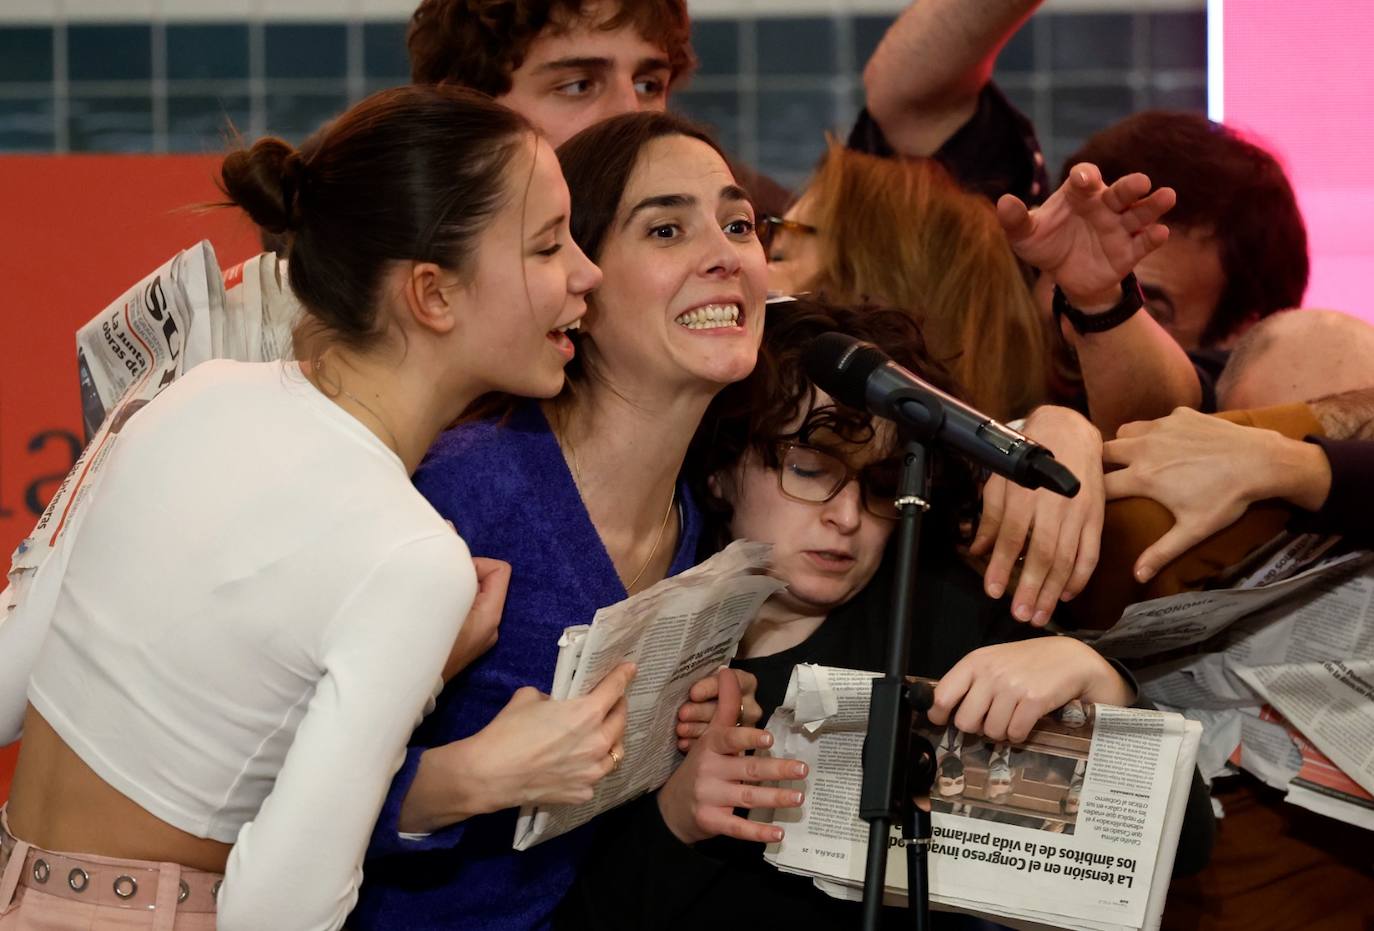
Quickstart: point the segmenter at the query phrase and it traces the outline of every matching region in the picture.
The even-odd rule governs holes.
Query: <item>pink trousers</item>
[[[148,929],[152,931],[215,931],[214,898],[221,876],[172,864],[45,851],[13,836],[0,808],[0,931],[87,931],[91,929]]]

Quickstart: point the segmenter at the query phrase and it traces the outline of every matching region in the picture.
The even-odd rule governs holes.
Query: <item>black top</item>
[[[1306,440],[1320,446],[1326,454],[1331,468],[1332,482],[1327,498],[1319,510],[1313,513],[1299,513],[1293,523],[1295,529],[1305,532],[1340,534],[1359,546],[1374,546],[1374,495],[1370,495],[1370,486],[1374,476],[1374,440],[1339,440],[1309,436]]]
[[[1231,355],[1231,351],[1227,349],[1210,348],[1189,350],[1187,354],[1198,376],[1201,389],[1201,398],[1198,409],[1204,413],[1215,413],[1218,409],[1218,402],[1216,390],[1217,383]]]
[[[975,114],[938,149],[933,158],[944,166],[963,187],[996,201],[1003,193],[1012,193],[1031,206],[1042,203],[1050,192],[1043,156],[1032,122],[1018,110],[993,83],[989,82],[980,93]],[[868,110],[863,109],[851,131],[847,144],[853,150],[884,157],[897,155]]]
[[[809,879],[780,872],[762,859],[763,845],[720,837],[691,847],[679,842],[663,822],[652,794],[606,818],[600,835],[557,919],[559,928],[632,929],[696,929],[718,921],[725,906],[732,925],[828,929],[858,927],[861,911],[858,903],[834,899],[817,890]],[[938,679],[966,654],[983,645],[1048,635],[1012,619],[1006,599],[995,602],[984,595],[980,578],[944,545],[942,553],[924,547],[919,566],[909,670],[913,674]],[[834,612],[804,643],[772,656],[738,660],[732,665],[759,677],[757,697],[767,719],[782,699],[794,665],[803,661],[879,672],[885,664],[886,631],[892,574],[890,558],[863,593]],[[1200,870],[1210,854],[1214,822],[1206,790],[1196,775],[1174,871],[1181,873]],[[967,916],[935,912],[931,923],[942,931],[980,926]],[[910,928],[910,916],[903,910],[885,909],[883,928]]]

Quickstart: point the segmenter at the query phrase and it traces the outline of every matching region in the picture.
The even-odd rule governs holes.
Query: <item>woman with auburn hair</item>
[[[600,273],[569,239],[567,189],[552,151],[520,116],[472,91],[405,86],[373,95],[332,121],[301,150],[271,137],[228,155],[221,170],[223,192],[260,226],[288,238],[291,288],[305,310],[295,340],[300,361],[249,363],[215,360],[193,368],[131,417],[106,451],[101,482],[12,615],[0,620],[0,745],[24,734],[9,805],[0,815],[0,930],[21,931],[103,928],[241,931],[339,929],[356,899],[366,844],[410,732],[442,682],[493,642],[503,589],[499,565],[475,566],[465,543],[411,484],[410,476],[440,431],[479,396],[495,390],[547,397],[559,393],[573,346],[564,331],[580,319]],[[576,732],[525,733],[509,754],[513,766],[578,744]]]
[[[1013,195],[1005,194],[994,208],[979,196],[962,192],[932,160],[889,160],[856,153],[832,144],[814,179],[785,218],[766,218],[762,227],[770,255],[770,284],[783,291],[816,290],[839,300],[876,300],[904,308],[922,325],[931,357],[948,368],[964,386],[967,401],[997,419],[1027,416],[1026,433],[1053,451],[1085,484],[1074,499],[1012,487],[995,475],[984,487],[982,516],[970,552],[988,558],[984,587],[996,599],[1011,587],[1013,566],[1023,557],[1011,609],[1019,620],[1045,625],[1058,603],[1081,592],[1097,562],[1103,507],[1100,430],[1112,430],[1123,410],[1119,373],[1125,365],[1118,323],[1144,324],[1141,347],[1151,348],[1150,333],[1170,342],[1144,315],[1129,313],[1130,269],[1167,240],[1168,230],[1158,221],[1175,201],[1171,188],[1154,188],[1147,175],[1133,174],[1106,185],[1093,165],[1080,165],[1045,203],[1031,211]],[[1050,395],[1046,329],[1017,256],[1057,290],[1056,304],[1085,317],[1098,312],[1113,322],[1076,343],[1084,368],[1085,399],[1092,422],[1064,408],[1034,407]],[[1167,381],[1169,369],[1152,354],[1142,369]],[[1070,315],[1061,328],[1072,333]]]
[[[1023,416],[1046,398],[1046,332],[1021,268],[988,200],[962,190],[936,161],[880,158],[846,149],[832,142],[818,170],[785,219],[768,218],[770,285],[787,292],[816,291],[842,301],[876,300],[909,310],[921,325],[932,356],[950,369],[975,406],[999,420]]]

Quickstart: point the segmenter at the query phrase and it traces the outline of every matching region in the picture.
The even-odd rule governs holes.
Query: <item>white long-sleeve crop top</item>
[[[191,834],[233,844],[219,901],[220,929],[332,929],[340,927],[356,899],[366,842],[409,735],[440,684],[439,674],[476,591],[475,573],[465,544],[413,488],[401,461],[361,423],[316,390],[292,364],[215,362],[199,365],[126,423],[66,553],[61,572],[40,569],[33,586],[55,585],[51,612],[18,612],[0,626],[0,682],[28,681],[27,698],[63,739],[102,779],[157,817]],[[0,730],[23,717],[23,691],[0,685]]]

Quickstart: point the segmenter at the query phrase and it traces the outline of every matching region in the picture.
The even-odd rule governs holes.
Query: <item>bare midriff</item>
[[[231,844],[194,836],[156,817],[100,778],[63,740],[31,705],[27,711],[19,758],[10,793],[7,817],[11,833],[35,846],[56,852],[173,863],[210,872],[223,873]]]

